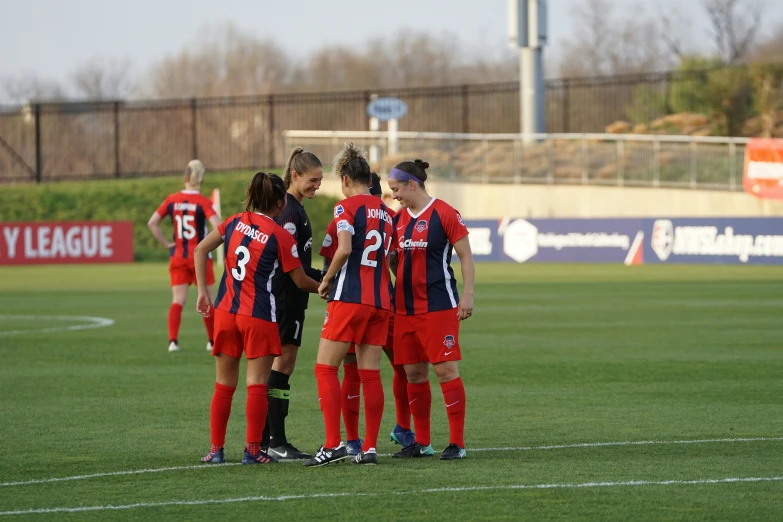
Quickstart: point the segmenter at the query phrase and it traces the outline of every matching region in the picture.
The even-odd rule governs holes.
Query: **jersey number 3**
[[[387,235],[384,232],[384,237],[382,238],[380,233],[376,230],[371,230],[366,236],[366,241],[375,241],[365,248],[362,255],[361,262],[362,265],[374,268],[377,267],[377,260],[369,259],[370,255],[378,251],[382,246]],[[391,238],[389,238],[389,243],[384,250],[387,255],[391,242]]]
[[[230,270],[235,281],[243,281],[246,275],[246,266],[250,260],[250,253],[247,247],[241,245],[236,248],[234,253],[237,257],[236,262],[236,267]]]

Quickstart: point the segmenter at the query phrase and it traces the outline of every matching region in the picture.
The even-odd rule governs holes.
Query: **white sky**
[[[197,30],[205,24],[230,21],[244,29],[275,38],[286,49],[300,57],[328,43],[356,44],[407,27],[439,33],[450,31],[461,36],[465,43],[490,52],[503,52],[506,36],[506,0],[150,0],[0,0],[0,78],[29,74],[66,83],[70,74],[77,66],[97,57],[107,58],[120,57],[130,59],[135,69],[142,72],[158,59],[176,52],[196,37]],[[550,57],[557,58],[558,44],[578,21],[571,14],[576,0],[549,0]],[[694,27],[704,22],[696,0],[611,0],[627,9],[636,11],[640,8],[652,14],[675,6],[694,17]],[[767,33],[783,24],[783,0],[766,0],[765,29]],[[695,33],[696,42],[706,40],[706,30],[702,38]]]

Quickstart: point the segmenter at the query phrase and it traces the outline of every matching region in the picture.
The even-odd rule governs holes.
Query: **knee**
[[[449,382],[458,378],[459,376],[458,365],[454,362],[450,362],[446,363],[442,363],[434,366],[434,370],[437,376],[439,383],[442,384]]]
[[[406,367],[405,370],[408,382],[415,384],[420,384],[425,382],[429,380],[429,368],[410,367]]]
[[[276,357],[273,366],[273,370],[290,376],[293,372],[295,368],[297,353],[297,349],[286,349],[288,348],[283,346],[282,355]]]

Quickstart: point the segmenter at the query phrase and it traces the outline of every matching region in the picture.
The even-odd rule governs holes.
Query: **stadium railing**
[[[286,150],[299,145],[323,158],[331,158],[337,153],[344,142],[352,142],[368,150],[373,167],[385,174],[397,162],[407,159],[422,158],[431,164],[430,175],[454,181],[491,183],[577,184],[658,187],[727,190],[741,190],[747,138],[617,134],[473,134],[425,132],[399,132],[392,136],[386,131],[324,131],[291,130],[283,132]]]

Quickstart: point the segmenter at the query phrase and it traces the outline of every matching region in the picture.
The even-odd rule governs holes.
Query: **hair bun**
[[[428,169],[430,165],[429,163],[423,160],[419,159],[415,159],[413,163],[423,169]]]

